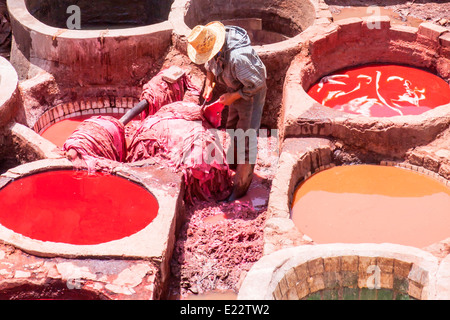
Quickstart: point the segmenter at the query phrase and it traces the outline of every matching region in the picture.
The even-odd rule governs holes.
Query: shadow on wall
[[[372,5],[385,6],[394,5],[405,4],[410,1],[406,0],[324,0],[326,4],[331,5],[348,6],[346,5],[355,6],[368,6]],[[412,2],[417,3],[428,3],[431,1],[427,0],[417,0]],[[449,1],[447,0],[435,0],[432,2],[439,3],[446,3]]]
[[[9,16],[7,11],[6,0],[0,0],[0,56],[5,57],[3,58],[9,59],[10,55],[11,45],[11,29]]]

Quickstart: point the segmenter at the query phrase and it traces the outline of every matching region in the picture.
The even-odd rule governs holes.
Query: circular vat
[[[191,29],[200,24],[205,24],[211,21],[217,20],[221,21],[225,24],[241,26],[247,30],[254,45],[268,44],[283,41],[293,37],[297,35],[313,24],[316,17],[315,6],[309,1],[285,1],[281,4],[280,2],[263,0],[255,1],[233,1],[232,4],[219,1],[190,0],[189,5],[184,17],[185,24]]]
[[[450,117],[449,83],[450,77],[450,32],[445,28],[429,23],[422,23],[418,28],[403,26],[391,25],[389,17],[382,17],[344,19],[323,27],[317,26],[317,33],[310,36],[305,50],[296,56],[289,67],[284,86],[280,135],[281,140],[295,136],[323,136],[336,138],[350,145],[386,155],[402,157],[408,149],[431,142],[436,136],[447,128]],[[338,100],[350,97],[358,103],[362,111],[358,114],[349,113],[349,107],[336,110],[322,104],[325,100],[333,98]],[[315,99],[307,93],[313,88],[317,91],[319,85],[326,91],[325,85],[332,87],[326,96]],[[350,79],[351,72],[355,72],[356,79],[349,85],[345,82]],[[432,93],[435,86],[443,89],[439,94]],[[349,72],[339,78],[341,70]],[[388,90],[399,90],[393,96]],[[443,98],[431,101],[439,96]]]
[[[75,3],[78,8],[71,7],[75,2],[67,0],[59,1],[56,4],[52,1],[48,1],[26,0],[25,3],[28,10],[35,18],[48,25],[57,28],[67,28],[68,18],[71,14],[75,14],[79,7],[80,19],[80,29],[109,29],[134,27],[150,25],[162,22],[167,20],[170,10],[171,5],[173,1],[139,0],[124,1],[120,0],[105,0],[97,1],[94,7],[91,1],[82,0]]]
[[[268,76],[266,102],[263,112],[261,125],[274,129],[278,127],[284,79],[289,65],[293,58],[302,48],[300,44],[304,42],[303,34],[318,24],[322,23],[329,24],[331,19],[331,14],[325,2],[321,0],[283,1],[264,0],[252,1],[233,1],[229,2],[197,0],[175,0],[169,18],[174,30],[174,46],[183,53],[187,51],[187,38],[193,28],[198,24],[204,24],[217,19],[227,25],[234,25],[244,28],[247,32],[257,53],[266,67]],[[218,86],[217,91],[222,90]]]
[[[170,1],[104,1],[95,6],[86,1],[77,1],[75,10],[70,1],[63,1],[56,4],[50,1],[44,2],[40,1],[8,0],[8,9],[10,14],[13,36],[10,62],[16,67],[20,79],[30,79],[42,73],[43,70],[54,76],[59,85],[69,87],[95,85],[121,85],[128,86],[137,85],[155,66],[170,46],[173,28],[167,20]]]
[[[450,218],[447,213],[450,205],[450,189],[439,181],[425,174],[402,168],[389,166],[367,165],[353,165],[333,167],[314,174],[299,185],[293,196],[291,217],[298,229],[309,237],[316,243],[393,243],[423,248],[443,240],[449,237]]]
[[[84,171],[62,170],[37,173],[17,179],[3,187],[0,191],[1,205],[0,224],[8,229],[24,236],[35,240],[80,245],[91,245],[104,243],[130,236],[142,230],[150,224],[158,214],[159,206],[155,197],[145,188],[129,180],[113,175],[98,173],[92,174]]]
[[[82,121],[96,115],[112,116],[116,118],[120,118],[138,102],[138,99],[134,97],[104,97],[106,98],[82,99],[72,102],[59,104],[51,108],[42,114],[33,126],[33,130],[60,148],[67,139]]]
[[[430,72],[420,69],[406,66],[385,64],[377,64],[354,67],[334,72],[322,78],[307,91],[314,100],[327,107],[343,112],[367,116],[384,117],[411,115],[417,115],[446,104],[450,103],[450,86],[446,81]]]
[[[288,300],[421,300],[433,299],[436,295],[435,276],[439,263],[435,257],[418,249],[405,246],[379,245],[340,245],[331,245],[302,246],[281,250],[263,257],[250,270],[245,279],[238,295],[238,300],[253,299]]]

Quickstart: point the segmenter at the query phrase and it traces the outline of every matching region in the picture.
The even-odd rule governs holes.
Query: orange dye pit
[[[319,103],[330,108],[352,114],[358,114],[370,117],[385,117],[409,115],[418,115],[442,105],[450,103],[450,85],[441,78],[429,72],[416,68],[397,65],[383,65],[371,65],[351,68],[339,71],[324,77],[309,89],[308,94]]]
[[[293,201],[292,218],[298,229],[317,243],[391,243],[407,245],[422,248],[450,237],[450,189],[439,182],[423,174],[400,168],[370,165],[357,165],[336,167],[319,172],[302,183],[296,190]]]
[[[86,115],[82,116],[64,119],[55,123],[42,132],[41,136],[45,138],[59,147],[62,147],[71,134],[72,134],[83,121],[92,117],[94,115]],[[117,118],[123,115],[111,114],[101,114],[107,116],[112,116]]]

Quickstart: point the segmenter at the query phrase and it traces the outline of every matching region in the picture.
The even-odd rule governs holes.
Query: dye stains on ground
[[[132,235],[146,227],[156,216],[158,212],[158,204],[156,199],[146,190],[140,186],[125,179],[115,176],[101,173],[89,174],[84,171],[74,171],[62,170],[60,171],[50,171],[32,175],[16,180],[0,190],[0,223],[5,227],[15,232],[36,240],[56,242],[80,245],[90,245],[108,242]]]
[[[338,71],[323,78],[309,89],[308,94],[319,103],[328,107],[348,113],[377,117],[387,117],[403,115],[416,115],[421,114],[436,107],[450,103],[450,87],[448,83],[434,74],[417,68],[395,65],[380,64],[356,67]]]
[[[319,172],[301,184],[295,192],[292,211],[292,218],[298,229],[318,243],[395,243],[423,248],[449,237],[450,217],[448,209],[450,205],[450,189],[433,179],[422,174],[401,168],[369,165],[357,165],[337,167]]]

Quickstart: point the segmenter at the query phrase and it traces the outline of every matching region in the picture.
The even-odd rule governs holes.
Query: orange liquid
[[[297,228],[318,243],[393,243],[407,245],[422,248],[450,237],[450,189],[433,179],[422,174],[399,168],[367,165],[337,167],[323,171],[313,176],[301,184],[295,192],[292,210],[292,218]]]
[[[83,116],[65,119],[59,121],[48,128],[41,133],[41,136],[45,138],[59,147],[62,147],[71,134],[76,130],[79,124],[85,120],[90,118],[95,115],[86,115]],[[123,115],[113,114],[102,114],[105,115],[111,116],[119,118]]]

